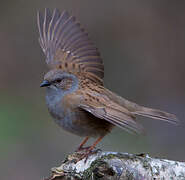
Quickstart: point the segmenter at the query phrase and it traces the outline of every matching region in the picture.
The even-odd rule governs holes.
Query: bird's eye
[[[56,79],[56,82],[59,83],[63,80],[60,79]]]

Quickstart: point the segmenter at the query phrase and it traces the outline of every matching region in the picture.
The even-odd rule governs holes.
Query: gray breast
[[[62,104],[63,95],[62,93],[57,91],[50,88],[48,88],[46,94],[46,103],[48,107],[48,109],[50,113],[56,122],[57,124],[61,125],[63,124],[59,124],[66,118],[66,112],[64,112],[64,107],[63,109]]]
[[[54,119],[54,120],[58,125],[66,130],[76,134],[80,135],[82,134],[79,134],[80,127],[76,124],[77,119],[76,119],[78,116],[75,111],[71,111],[71,109],[69,108],[63,107],[63,103],[62,102],[64,95],[59,92],[53,91],[52,89],[48,89],[46,95],[46,101],[48,108],[48,109],[50,113]]]
[[[64,107],[62,105],[66,103],[62,103],[64,95],[63,93],[51,90],[47,90],[46,98],[46,102],[50,113],[54,119],[55,122],[61,127],[67,131],[80,136],[91,136],[95,137],[99,135],[103,135],[107,133],[108,132],[110,128],[107,129],[107,125],[109,128],[109,123],[94,117],[94,116],[77,108],[75,110],[70,108]]]

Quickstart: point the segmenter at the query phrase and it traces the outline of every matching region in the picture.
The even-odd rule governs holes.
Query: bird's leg
[[[84,158],[86,158],[85,161],[86,162],[88,158],[88,156],[94,153],[97,153],[92,151],[96,146],[103,138],[105,136],[100,136],[93,144],[93,145],[89,147],[85,153],[85,154],[82,155],[80,159],[81,160]]]
[[[85,149],[87,148],[83,148],[84,144],[88,141],[89,137],[87,136],[81,143],[76,151],[77,151],[77,152],[81,150]]]
[[[96,146],[104,137],[105,136],[100,136],[94,143],[93,145],[89,147],[88,152],[91,152]]]

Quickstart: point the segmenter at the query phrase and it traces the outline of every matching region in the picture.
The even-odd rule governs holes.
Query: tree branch
[[[48,180],[87,180],[89,179],[94,180],[96,179],[107,180],[154,180],[152,179],[158,180],[162,179],[167,180],[185,180],[185,162],[181,162],[166,160],[162,159],[152,158],[144,154],[136,155],[124,153],[112,152],[103,152],[100,150],[96,151],[86,159],[81,159],[83,160],[78,161],[79,157],[81,156],[83,152],[79,153],[75,153],[68,156],[60,166],[56,168],[52,168],[52,175]]]

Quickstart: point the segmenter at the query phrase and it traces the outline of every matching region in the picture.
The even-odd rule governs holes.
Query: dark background
[[[52,9],[56,7],[62,10],[66,9],[77,17],[90,34],[91,39],[95,42],[101,53],[104,60],[105,68],[105,86],[122,96],[139,104],[164,110],[176,114],[181,121],[181,126],[173,126],[166,123],[144,118],[139,119],[147,131],[147,136],[136,136],[130,135],[118,128],[114,129],[112,133],[105,137],[98,147],[104,150],[134,153],[148,153],[154,157],[166,158],[174,160],[185,161],[185,143],[184,139],[185,135],[185,123],[184,119],[185,115],[184,108],[185,110],[185,1],[162,0],[120,0],[114,1],[100,0],[49,0],[26,1],[24,0],[1,0],[0,7],[0,167],[0,179],[4,180],[8,179],[27,180],[40,179],[48,174],[51,167],[59,165],[65,156],[69,153],[74,151],[82,139],[76,136],[62,130],[53,122],[47,110],[44,97],[45,93],[39,86],[47,69],[44,59],[44,56],[38,44],[38,33],[36,21],[36,14],[37,10],[44,10],[45,7]]]

